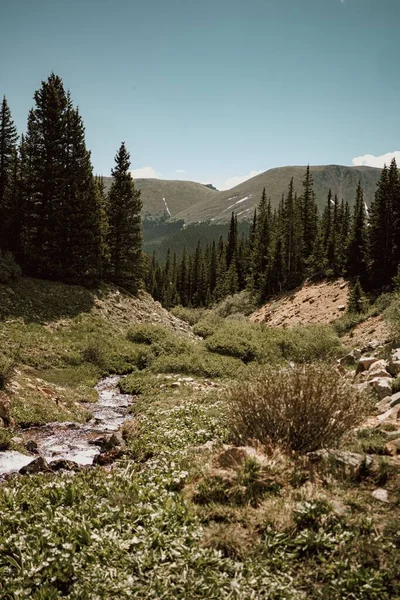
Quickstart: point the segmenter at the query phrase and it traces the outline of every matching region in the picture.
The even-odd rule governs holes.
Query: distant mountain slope
[[[231,212],[235,211],[241,220],[250,218],[260,198],[264,186],[275,207],[288,187],[290,181],[293,176],[295,191],[300,195],[302,191],[302,181],[306,168],[305,166],[290,166],[271,169],[229,190],[217,191],[199,183],[187,181],[175,181],[156,179],[136,179],[135,183],[142,193],[143,215],[164,215],[190,223],[205,221],[223,223],[229,220]],[[381,170],[370,167],[350,167],[333,165],[311,167],[318,205],[322,208],[325,203],[329,188],[341,199],[343,198],[353,204],[355,198],[357,183],[361,180],[367,204],[372,202]],[[111,186],[111,177],[104,178],[107,187]]]
[[[200,183],[187,181],[173,180],[149,179],[135,179],[135,186],[140,189],[143,203],[143,215],[160,215],[165,214],[171,217],[175,218],[178,213],[187,209],[191,209],[194,205],[208,201],[212,201],[217,193],[219,193]],[[107,189],[111,186],[112,177],[104,177],[104,181]]]
[[[260,198],[264,187],[274,206],[278,204],[284,192],[286,192],[290,181],[293,176],[295,192],[302,194],[302,182],[306,168],[305,166],[295,166],[271,169],[227,191],[215,192],[213,196],[187,208],[176,215],[176,218],[182,219],[187,223],[191,222],[212,220],[216,222],[227,221],[234,210],[240,219],[250,218]],[[351,167],[328,165],[329,166],[311,166],[317,200],[320,208],[324,207],[329,189],[341,199],[343,198],[353,204],[355,199],[357,183],[360,179],[364,190],[365,200],[369,206],[374,196],[377,182],[380,176],[381,170],[369,167]]]

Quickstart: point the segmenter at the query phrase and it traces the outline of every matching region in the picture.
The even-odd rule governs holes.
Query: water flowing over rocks
[[[46,425],[25,430],[20,434],[26,448],[35,455],[29,456],[15,450],[0,452],[0,478],[5,475],[18,472],[25,474],[49,471],[72,470],[92,464],[108,464],[121,455],[120,449],[124,443],[122,437],[118,431],[128,417],[128,410],[133,401],[131,396],[120,392],[118,388],[119,376],[112,376],[101,380],[96,387],[99,396],[98,402],[91,406],[91,419],[85,423],[51,423]],[[102,461],[95,458],[103,452],[112,456]]]

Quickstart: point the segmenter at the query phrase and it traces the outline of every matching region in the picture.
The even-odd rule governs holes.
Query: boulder
[[[69,471],[77,471],[81,470],[82,466],[77,463],[76,462],[64,459],[57,459],[59,460],[52,461],[49,465],[54,472],[57,472],[62,470]]]
[[[27,440],[25,444],[25,447],[27,451],[31,453],[36,454],[38,453],[38,445],[36,441],[34,440]]]
[[[391,408],[390,403],[390,399],[389,397],[385,397],[377,403],[376,403],[375,407],[376,411],[380,414],[382,414],[386,412]]]
[[[371,380],[368,383],[378,396],[380,400],[386,397],[391,396],[391,378],[380,377],[376,377]]]
[[[387,368],[389,372],[393,377],[397,377],[400,373],[400,347],[392,352]]]
[[[113,450],[101,453],[95,456],[93,461],[93,465],[98,465],[103,466],[111,464],[123,456],[123,451],[120,449]]]
[[[373,363],[377,362],[379,360],[375,357],[367,356],[362,356],[359,361],[357,367],[356,374],[358,374],[369,369]]]
[[[39,457],[35,459],[27,465],[20,469],[19,473],[23,475],[27,475],[40,473],[47,472],[53,472],[52,469],[47,462],[43,457],[39,456]]]
[[[341,469],[346,472],[349,472],[353,475],[357,475],[362,472],[363,469],[372,467],[373,463],[372,457],[368,455],[364,455],[347,451],[343,451],[331,449],[322,449],[306,454],[312,463],[320,463],[330,467],[334,466]]]
[[[398,439],[393,439],[387,442],[385,446],[386,451],[392,456],[396,456],[396,455],[400,454],[400,439],[396,438]]]
[[[380,415],[379,414],[377,418],[380,423],[382,423],[388,421],[398,421],[400,418],[400,406],[398,405],[394,407],[389,409],[384,413]]]

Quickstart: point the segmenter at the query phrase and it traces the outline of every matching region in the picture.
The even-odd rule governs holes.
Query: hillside
[[[210,220],[220,222],[229,220],[231,212],[235,211],[240,219],[248,219],[259,201],[264,186],[273,206],[277,206],[292,177],[294,181],[294,189],[298,194],[302,194],[302,182],[306,168],[305,166],[291,166],[271,169],[229,190],[215,193],[212,197],[206,199],[200,203],[194,204],[177,214],[176,218],[182,219],[186,222],[203,221]],[[348,201],[353,205],[357,184],[360,179],[364,190],[365,199],[368,205],[372,201],[381,170],[368,167],[349,167],[333,165],[327,166],[312,166],[311,170],[314,180],[314,187],[318,204],[322,208],[325,203],[329,189],[340,198]]]
[[[264,186],[275,207],[278,203],[293,176],[295,190],[299,195],[302,190],[302,181],[306,166],[289,166],[271,169],[229,190],[215,191],[202,184],[188,181],[172,181],[157,179],[137,179],[135,183],[142,193],[144,215],[163,215],[177,219],[181,219],[188,223],[203,221],[211,221],[219,223],[227,222],[232,211],[235,211],[240,219],[248,219],[258,202]],[[373,198],[380,173],[380,169],[369,167],[350,167],[333,165],[311,167],[317,200],[320,207],[324,205],[329,189],[341,199],[347,200],[352,204],[354,200],[357,184],[360,179],[364,190],[366,203],[369,205]],[[111,178],[104,178],[108,188],[111,184]]]

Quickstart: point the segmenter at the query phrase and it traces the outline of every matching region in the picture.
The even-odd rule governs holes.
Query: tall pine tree
[[[115,157],[115,166],[111,173],[114,179],[109,194],[107,210],[109,226],[108,235],[108,243],[110,256],[109,275],[113,282],[124,287],[133,292],[138,290],[142,277],[142,248],[141,211],[142,205],[140,191],[136,189],[130,171],[130,156],[123,141]]]

